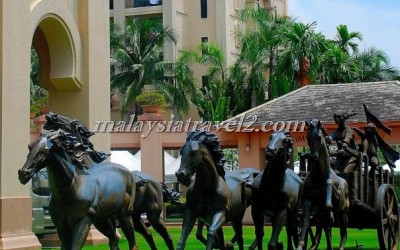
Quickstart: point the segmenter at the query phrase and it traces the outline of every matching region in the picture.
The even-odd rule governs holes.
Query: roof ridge
[[[259,109],[270,104],[280,100],[303,90],[307,88],[312,85],[307,85],[302,87],[288,93],[274,99],[270,101],[268,101],[264,103],[250,109],[234,116],[226,120],[225,121],[225,122],[229,122],[230,121],[246,115],[246,114],[251,112],[257,109]]]

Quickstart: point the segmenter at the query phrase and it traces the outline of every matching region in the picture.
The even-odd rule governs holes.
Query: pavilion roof
[[[386,81],[384,82],[353,83],[337,84],[328,84],[308,85],[240,114],[227,121],[239,121],[244,119],[244,125],[250,124],[254,126],[261,125],[267,121],[275,122],[280,121],[302,121],[316,118],[320,120],[324,123],[334,123],[333,115],[337,110],[352,111],[359,113],[348,119],[348,122],[366,122],[362,104],[366,104],[369,111],[378,117],[378,119],[384,122],[391,121],[400,121],[400,81]],[[254,117],[258,118],[253,122]]]

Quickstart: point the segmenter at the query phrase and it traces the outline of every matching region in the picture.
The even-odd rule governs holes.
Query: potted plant
[[[32,119],[37,116],[40,112],[38,105],[35,103],[31,103],[30,108],[30,118]]]
[[[43,96],[37,99],[36,102],[39,108],[41,114],[45,114],[49,112],[50,110],[49,104],[49,100],[48,95],[44,95],[46,96]]]
[[[136,101],[137,105],[141,106],[144,112],[147,113],[156,113],[164,110],[167,104],[166,100],[164,96],[164,95],[159,92],[155,91],[145,91],[140,94],[136,97]]]

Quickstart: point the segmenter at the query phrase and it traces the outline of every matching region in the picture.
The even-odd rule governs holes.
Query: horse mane
[[[293,138],[291,136],[289,131],[285,130],[283,132],[286,137],[288,140],[291,147],[293,146]]]
[[[207,147],[211,154],[216,167],[216,169],[219,175],[224,179],[225,179],[225,172],[224,165],[226,161],[222,150],[220,146],[220,142],[219,138],[215,135],[209,132],[207,132],[203,130],[196,130],[192,132],[189,132],[187,136],[186,141],[197,141],[198,143],[202,143]]]
[[[47,113],[45,116],[47,120],[43,128],[44,129],[50,131],[57,131],[60,129],[64,130],[65,132],[73,135],[79,143],[83,144],[86,149],[86,151],[89,156],[94,162],[98,163],[102,162],[108,158],[109,154],[95,150],[93,145],[88,138],[95,134],[89,130],[86,126],[79,121],[75,119],[71,119],[68,117],[51,112]]]
[[[70,155],[73,162],[81,169],[87,169],[88,166],[84,163],[84,156],[91,152],[90,148],[82,144],[78,139],[78,138],[67,132],[62,129],[59,129],[56,131],[43,130],[41,133],[41,137],[46,137],[58,148],[66,152]]]

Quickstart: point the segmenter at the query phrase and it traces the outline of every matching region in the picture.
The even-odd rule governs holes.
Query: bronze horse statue
[[[132,217],[135,231],[140,232],[152,250],[157,249],[154,240],[150,231],[141,218],[141,214],[146,213],[148,221],[153,227],[163,238],[169,250],[175,249],[171,238],[167,231],[163,218],[161,216],[163,206],[163,202],[179,203],[179,197],[172,197],[172,190],[168,190],[165,184],[157,182],[152,176],[140,171],[132,171],[131,174],[133,175],[136,186],[136,192],[133,212]],[[83,145],[87,150],[88,154],[82,157],[82,161],[85,168],[89,169],[95,164],[105,160],[108,156],[108,154],[94,150],[93,146],[89,139],[94,133],[88,130],[84,124],[77,120],[51,112],[45,115],[47,121],[43,128],[47,130],[54,131],[62,129],[75,137],[77,141]]]
[[[180,167],[176,174],[178,181],[187,186],[186,203],[181,235],[177,248],[179,250],[184,249],[188,237],[197,219],[202,220],[208,227],[206,249],[211,250],[213,246],[213,242],[217,238],[220,244],[219,249],[225,249],[222,225],[230,221],[233,227],[237,240],[238,245],[240,250],[244,250],[243,243],[242,220],[245,212],[247,199],[246,194],[245,183],[242,177],[236,174],[230,172],[225,175],[225,171],[223,167],[225,160],[219,144],[219,139],[214,135],[204,131],[197,130],[188,133],[185,145],[181,148],[180,153],[182,158]],[[190,181],[195,174],[194,182]]]
[[[48,173],[49,183],[52,193],[49,205],[49,211],[58,233],[63,249],[81,249],[85,243],[91,224],[92,224],[109,239],[110,249],[119,249],[118,245],[119,239],[116,233],[115,217],[119,220],[121,228],[129,243],[129,249],[136,249],[136,244],[132,217],[135,195],[135,183],[133,177],[125,167],[117,164],[106,162],[94,164],[87,170],[83,163],[83,159],[88,153],[88,149],[75,137],[61,129],[52,132],[43,130],[39,138],[29,144],[29,153],[25,164],[18,172],[20,183],[25,184],[32,178],[33,174],[46,167]]]
[[[254,183],[255,177],[262,173],[258,170],[253,168],[241,168],[237,170],[232,170],[232,171],[235,175],[237,174],[239,175],[244,179],[246,188],[246,197],[247,199],[246,204],[246,208],[247,208],[251,205],[252,199],[251,200],[252,194],[252,188]],[[204,226],[205,226],[203,221],[199,220],[197,221],[198,225],[196,233],[196,239],[200,241],[205,245],[207,244],[207,240],[203,237],[202,230]],[[234,234],[230,241],[226,243],[226,246],[229,247],[233,248],[233,244],[237,241],[237,238]],[[213,246],[217,246],[220,244],[216,238],[217,241],[215,241]],[[257,243],[253,243],[254,246]],[[228,174],[229,176],[229,171]]]
[[[140,216],[145,212],[150,225],[160,234],[169,250],[173,250],[174,248],[172,239],[168,232],[161,214],[163,209],[163,203],[167,202],[176,204],[180,204],[179,197],[178,195],[174,195],[164,184],[157,181],[151,175],[138,171],[131,171],[136,183],[136,191],[135,202],[132,216],[135,230],[141,234],[142,234],[152,250],[156,250],[157,248],[151,233]]]
[[[319,120],[314,119],[306,123],[308,128],[307,135],[307,140],[310,150],[309,164],[310,170],[304,181],[304,189],[302,197],[302,219],[298,250],[304,249],[306,236],[309,229],[311,215],[317,222],[317,238],[319,237],[320,227],[324,229],[326,237],[327,245],[328,250],[332,249],[331,240],[331,229],[336,218],[340,231],[340,235],[341,239],[339,249],[344,249],[344,245],[347,239],[347,215],[350,203],[349,200],[348,186],[347,181],[340,177],[331,169],[330,162],[330,157],[326,140],[327,134]],[[312,249],[316,249],[317,245],[313,244]]]
[[[251,210],[253,221],[255,228],[256,241],[258,249],[262,249],[264,220],[264,216],[271,217],[272,231],[268,246],[268,250],[283,249],[282,243],[278,242],[279,235],[283,227],[286,226],[287,238],[287,249],[293,249],[293,243],[297,246],[298,241],[297,226],[297,213],[300,203],[302,188],[302,180],[292,169],[288,168],[288,163],[292,151],[293,141],[289,132],[281,131],[272,134],[265,150],[267,163],[263,172],[255,178],[252,193],[252,205]]]

